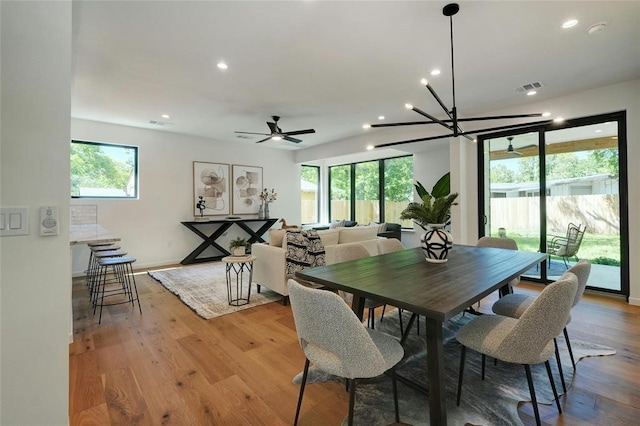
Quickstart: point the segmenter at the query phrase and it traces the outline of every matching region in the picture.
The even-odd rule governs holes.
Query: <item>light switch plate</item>
[[[2,207],[0,210],[0,236],[10,236],[29,235],[29,207]]]

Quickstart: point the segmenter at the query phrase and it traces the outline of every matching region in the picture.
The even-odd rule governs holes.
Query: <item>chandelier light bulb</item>
[[[411,110],[413,109],[413,105],[409,103],[406,103],[405,106],[405,108]]]
[[[362,125],[363,130],[364,129],[368,129],[371,128],[371,125],[368,123],[366,123]]]
[[[542,115],[544,117],[548,117],[552,114],[549,112],[543,112]]]
[[[374,148],[374,146],[373,145],[369,145],[365,148],[368,150],[373,150]]]
[[[426,78],[422,78],[420,81],[422,85],[426,85],[424,86],[428,85],[428,80]]]

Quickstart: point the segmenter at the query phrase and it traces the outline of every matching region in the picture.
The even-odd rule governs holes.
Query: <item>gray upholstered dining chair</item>
[[[518,250],[518,246],[516,241],[510,238],[504,237],[495,237],[483,236],[476,242],[476,246],[481,247],[504,248],[502,249]],[[519,282],[519,278],[516,278],[508,283],[508,293],[511,293],[514,285],[515,285]]]
[[[385,254],[398,251],[405,250],[406,248],[400,240],[393,238],[386,238],[388,239],[381,240],[378,245],[379,250],[379,254]]]
[[[335,262],[337,263],[360,259],[365,258],[370,256],[370,254],[363,244],[338,244],[335,248]],[[385,305],[382,303],[367,299],[364,306],[368,313],[367,318],[367,323],[369,327],[374,328],[375,320],[374,309]],[[353,295],[349,293],[339,290],[338,293],[348,304],[352,303]]]
[[[393,367],[404,357],[404,350],[396,339],[384,333],[366,328],[351,309],[333,292],[306,287],[291,279],[288,282],[289,296],[299,341],[306,358],[294,423],[297,425],[310,363],[324,372],[348,379],[349,405],[348,424],[352,426],[356,386],[356,379],[377,377],[391,369],[395,415],[395,422],[399,421],[396,375]]]
[[[460,404],[466,349],[470,348],[482,354],[482,380],[484,377],[485,355],[504,362],[524,365],[537,425],[541,424],[530,366],[544,362],[555,398],[558,411],[562,413],[557,392],[551,371],[549,359],[554,353],[553,339],[561,332],[568,319],[578,286],[578,278],[572,273],[568,273],[561,279],[547,286],[518,319],[499,315],[483,315],[476,317],[458,331],[456,338],[462,345],[457,397],[457,405]]]
[[[492,307],[492,311],[496,314],[506,316],[513,318],[519,318],[530,305],[535,301],[536,297],[519,293],[513,293],[505,296],[496,301]],[[572,308],[576,306],[580,301],[585,290],[589,277],[591,269],[591,263],[585,259],[572,266],[565,274],[570,273],[575,274],[578,280],[578,287],[573,301]],[[566,326],[571,320],[571,314],[566,323],[563,332],[573,367],[575,369],[575,361]],[[566,387],[557,345],[557,341],[554,337],[554,343],[556,346],[556,356],[563,386],[564,391],[566,392]]]

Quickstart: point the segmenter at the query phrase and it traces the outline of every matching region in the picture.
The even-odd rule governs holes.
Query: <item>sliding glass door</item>
[[[546,282],[557,278],[580,259],[589,259],[593,265],[588,286],[595,289],[628,295],[628,250],[626,204],[625,113],[614,113],[530,129],[523,133],[491,135],[480,138],[481,160],[479,169],[481,174],[481,235],[503,236],[516,239],[520,250],[545,252],[549,255],[545,266],[526,271],[526,277]]]

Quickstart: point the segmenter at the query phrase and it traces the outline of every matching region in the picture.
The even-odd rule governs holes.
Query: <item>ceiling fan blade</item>
[[[273,122],[268,122],[266,123],[271,131],[272,135],[274,133],[279,133],[279,130],[277,124]]]
[[[286,135],[297,135],[306,134],[315,133],[315,130],[313,129],[308,129],[304,130],[300,130],[288,132],[286,132]]]
[[[497,120],[502,119],[519,118],[540,117],[543,115],[540,113],[534,113],[530,114],[516,114],[512,115],[490,116],[473,117],[465,118],[458,118],[459,122],[482,121],[487,120]],[[445,121],[447,120],[442,120]]]
[[[301,143],[302,141],[302,140],[295,138],[290,137],[287,135],[286,135],[282,138],[285,140],[296,143]]]
[[[246,134],[261,135],[265,135],[265,136],[269,134],[262,133],[248,132],[239,131],[235,131],[235,133]]]
[[[371,128],[373,128],[392,127],[399,126],[420,125],[427,124],[434,124],[437,122],[431,121],[417,121],[413,122],[403,122],[391,123],[377,124],[373,124],[372,123]]]
[[[257,143],[261,143],[271,139],[271,136],[270,136],[266,138],[256,142]]]

